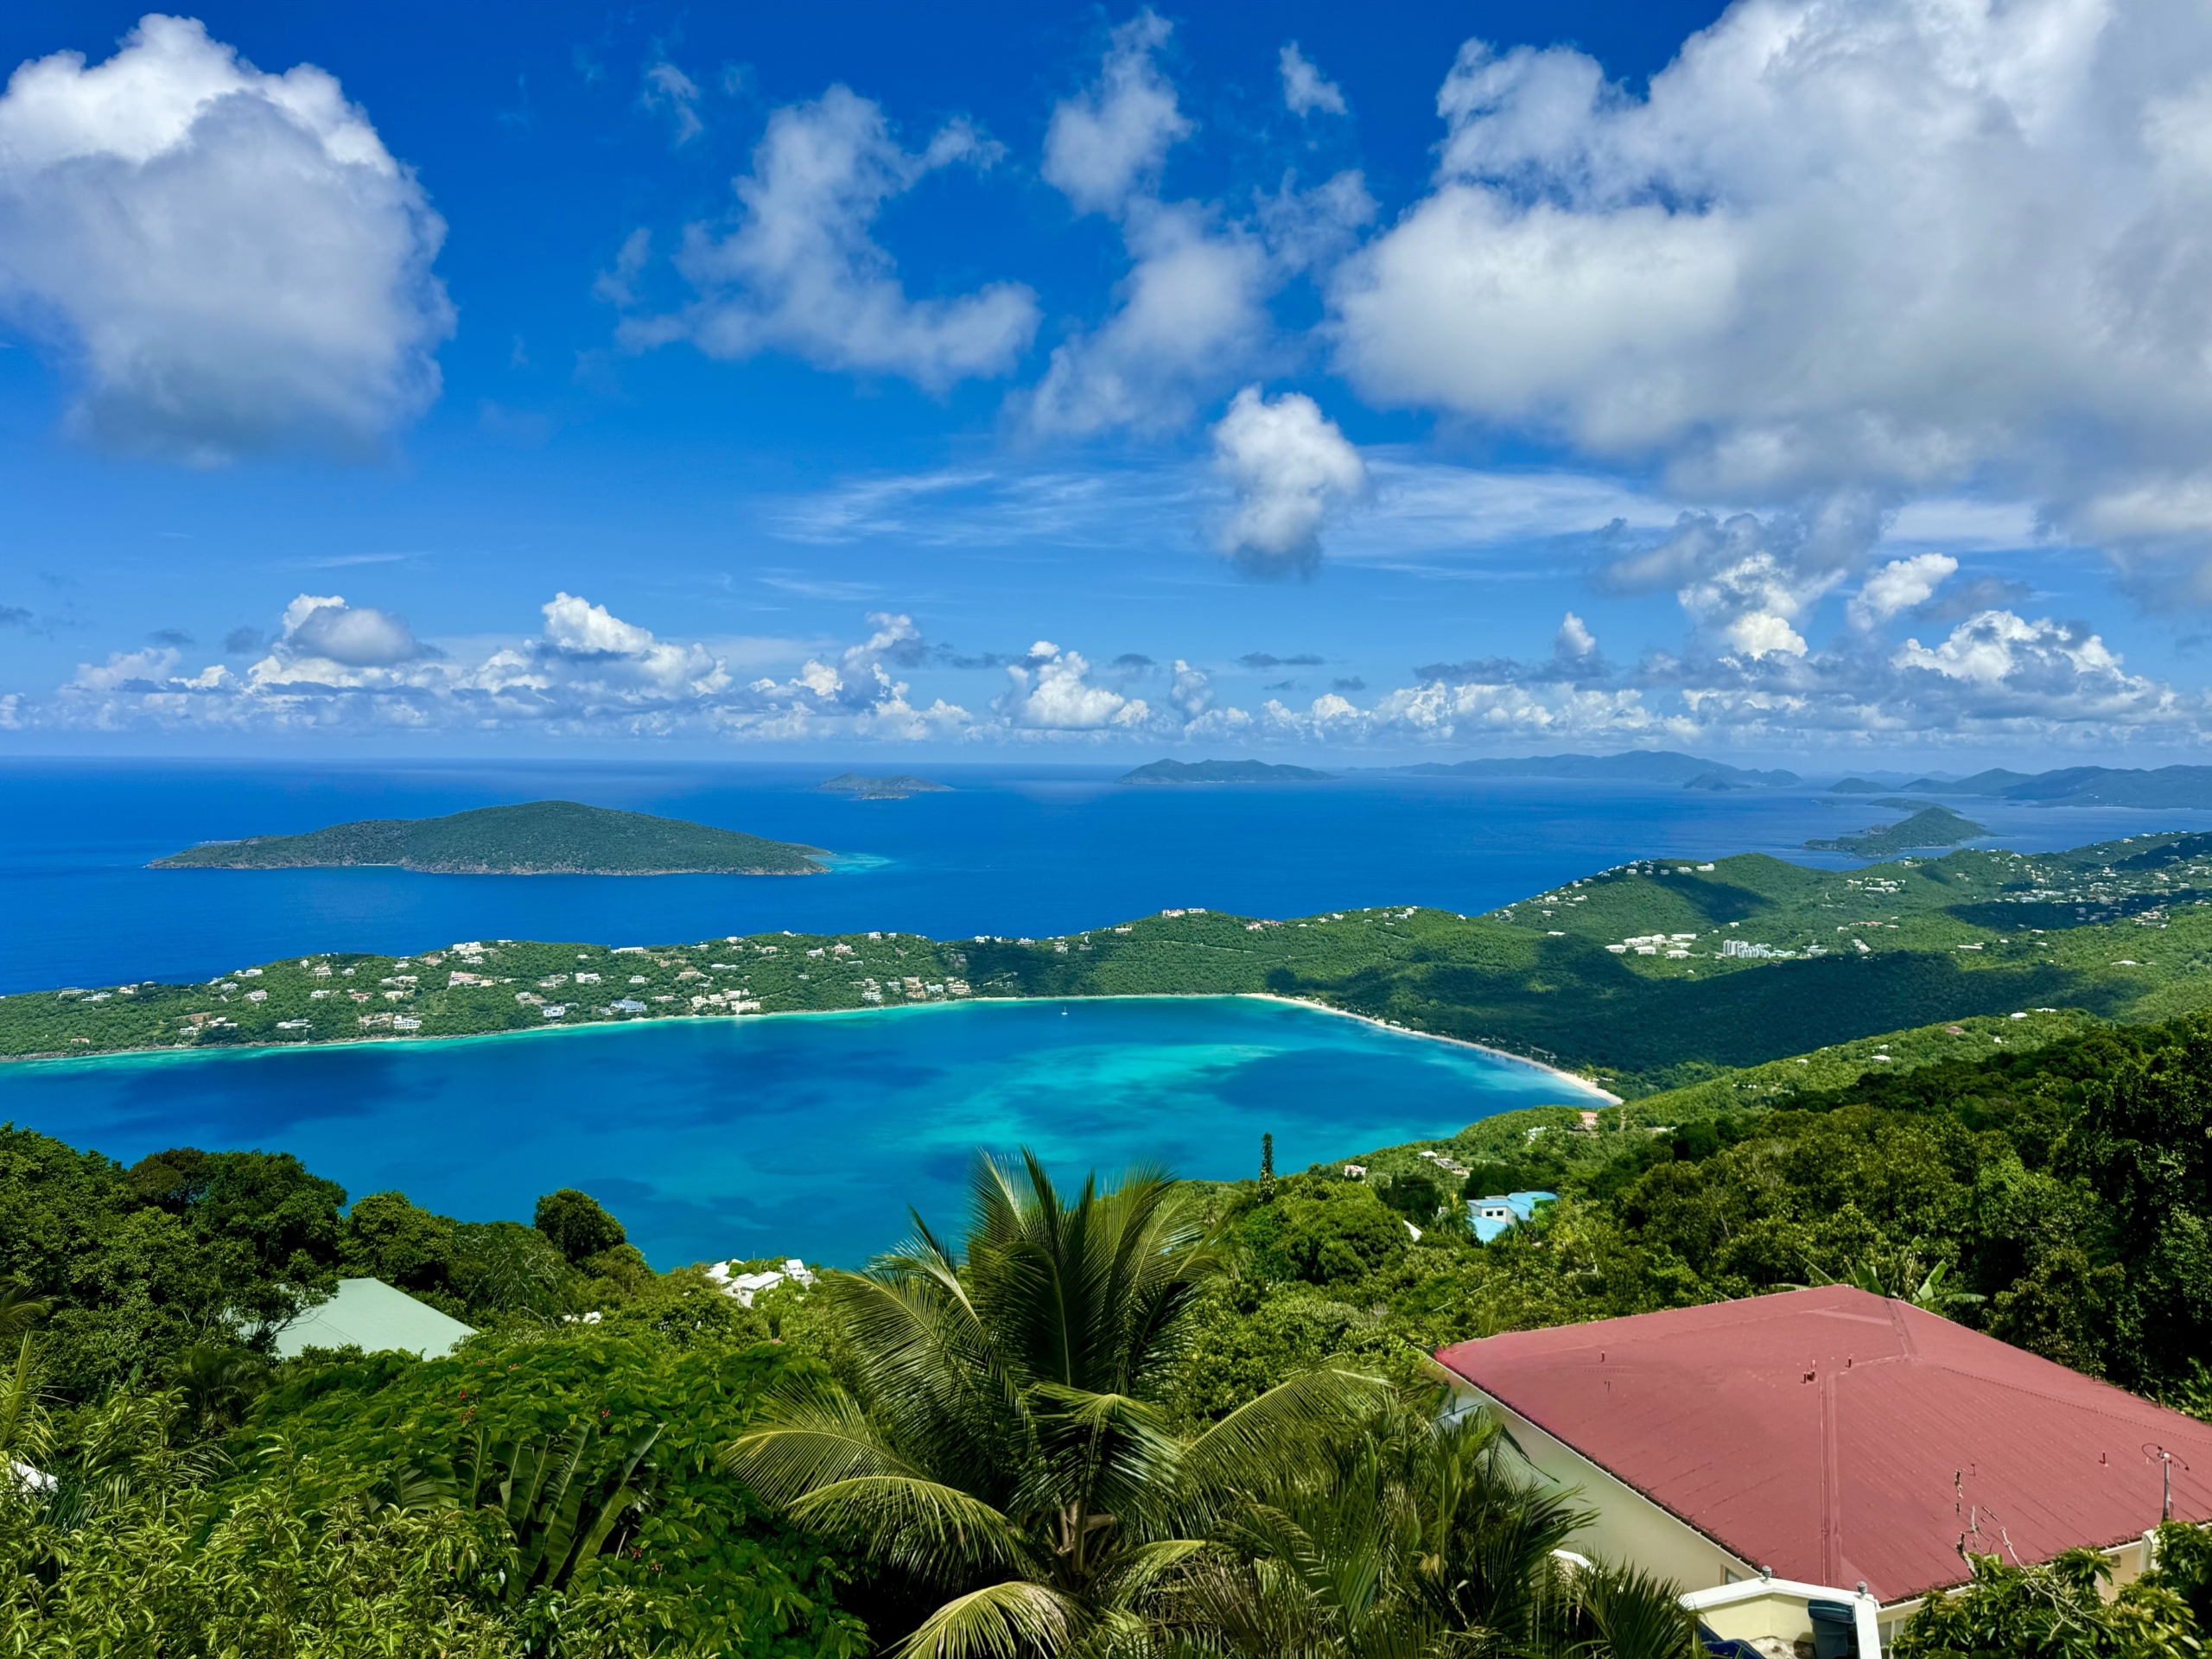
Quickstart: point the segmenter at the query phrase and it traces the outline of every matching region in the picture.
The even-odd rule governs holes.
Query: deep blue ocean
[[[0,991],[146,979],[194,980],[276,957],[355,948],[407,953],[467,938],[514,937],[641,944],[779,929],[1049,935],[1179,906],[1281,917],[1380,903],[1425,904],[1471,914],[1639,855],[1709,858],[1754,849],[1828,866],[1850,862],[1801,846],[1888,817],[1863,798],[1834,801],[1811,789],[1744,793],[1356,774],[1325,783],[1254,788],[1122,787],[1112,768],[932,767],[953,792],[863,804],[814,787],[836,766],[479,763],[346,766],[16,762],[0,765]],[[1262,1132],[1274,1133],[1283,1168],[1454,1130],[1495,1110],[1577,1097],[1573,1085],[1525,1066],[1313,1012],[1232,998],[957,1007],[532,1033],[517,1038],[0,1065],[0,1118],[127,1160],[175,1144],[291,1150],[355,1194],[389,1187],[466,1220],[527,1216],[535,1195],[573,1184],[607,1202],[657,1264],[777,1253],[853,1263],[901,1236],[908,1205],[957,1230],[962,1175],[977,1152],[1034,1147],[1065,1177],[1154,1160],[1203,1178],[1249,1173]],[[377,870],[149,872],[147,861],[198,842],[550,797],[669,814],[830,849],[836,872],[810,878],[454,877]],[[2043,850],[2158,829],[2212,829],[2212,814],[1974,804],[1999,845]]]
[[[764,931],[905,930],[940,937],[1053,934],[1192,905],[1277,918],[1363,905],[1421,904],[1471,914],[1637,855],[1712,856],[1755,850],[1830,866],[1854,861],[1802,851],[1802,843],[1893,817],[1859,798],[1836,801],[1812,789],[1727,793],[1536,781],[1497,785],[1364,772],[1327,783],[1237,788],[1122,786],[1111,781],[1123,767],[928,767],[953,792],[864,804],[814,788],[838,766],[419,763],[340,766],[15,761],[0,767],[0,991],[145,979],[194,980],[277,957],[348,948],[405,953],[480,937],[651,944]],[[549,797],[660,813],[823,847],[841,856],[836,874],[800,878],[461,877],[372,869],[281,872],[148,871],[148,861],[203,840],[301,831],[354,818],[421,816]],[[2004,845],[2037,851],[2156,829],[2212,828],[2212,814],[1959,803]]]

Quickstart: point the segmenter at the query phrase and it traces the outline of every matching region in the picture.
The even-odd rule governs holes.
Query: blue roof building
[[[1517,1224],[1531,1220],[1538,1205],[1557,1202],[1557,1194],[1545,1191],[1524,1191],[1466,1200],[1471,1224],[1479,1242],[1487,1243]]]

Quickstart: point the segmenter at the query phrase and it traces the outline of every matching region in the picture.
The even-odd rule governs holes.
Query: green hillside
[[[1986,827],[1942,806],[1902,801],[1883,801],[1878,804],[1912,810],[1910,817],[1895,824],[1874,828],[1855,836],[1808,841],[1805,844],[1808,850],[1836,850],[1871,858],[1891,857],[1911,851],[1955,846],[1986,834]]]
[[[817,849],[684,821],[556,800],[474,810],[437,818],[359,821],[304,834],[207,843],[154,861],[154,868],[273,868],[343,866],[393,866],[429,873],[519,874],[642,874],[690,873],[759,874],[821,874]]]
[[[1891,1033],[2043,1008],[2104,1020],[2162,1020],[2212,1004],[2212,836],[2160,835],[2037,856],[1979,849],[1833,873],[1752,854],[1711,862],[1640,860],[1472,918],[1408,906],[1274,920],[1185,909],[1054,938],[939,941],[901,934],[777,935],[650,947],[512,942],[449,946],[404,959],[340,953],[262,965],[204,984],[75,988],[0,999],[0,1054],[82,1053],[143,1047],[474,1033],[602,1020],[888,1007],[996,996],[1261,993],[1294,997],[1581,1070],[1632,1097]]]

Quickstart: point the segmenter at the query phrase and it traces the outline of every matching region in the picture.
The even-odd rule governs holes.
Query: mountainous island
[[[1873,827],[1856,836],[1812,840],[1803,843],[1808,850],[1840,851],[1869,858],[1887,858],[1914,850],[1957,846],[1986,834],[1986,828],[1942,806],[1893,798],[1876,804],[1909,810],[1911,815],[1896,824]]]
[[[2156,769],[2120,769],[2094,766],[2069,767],[2030,775],[1996,767],[1957,780],[1923,777],[1908,782],[1902,787],[1913,792],[1976,797],[2050,805],[2094,805],[2163,809],[2212,809],[2212,766],[2177,765]]]
[[[824,873],[821,849],[775,841],[682,820],[559,800],[471,810],[440,817],[358,821],[302,834],[207,842],[153,861],[149,868],[272,869],[385,865],[425,873],[484,874],[809,874]]]
[[[872,778],[848,772],[817,785],[821,791],[848,794],[856,800],[868,801],[903,799],[918,793],[950,791],[950,785],[910,774]]]
[[[1305,782],[1328,780],[1332,773],[1288,765],[1263,763],[1257,760],[1184,762],[1165,759],[1135,769],[1116,780],[1122,784],[1144,785]]]
[[[1788,787],[1802,782],[1796,774],[1783,770],[1763,771],[1741,768],[1677,752],[1640,749],[1605,756],[1569,753],[1516,759],[1474,760],[1449,764],[1425,763],[1395,769],[1410,774],[1503,779],[1537,779],[1640,783],[1709,790]]]

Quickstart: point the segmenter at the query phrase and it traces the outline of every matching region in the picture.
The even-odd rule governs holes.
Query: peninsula
[[[862,801],[904,799],[916,793],[950,792],[950,786],[908,773],[874,779],[849,772],[825,781],[817,787],[823,792],[843,793]]]
[[[779,842],[682,820],[558,800],[478,809],[434,818],[358,821],[302,834],[205,843],[154,861],[149,868],[251,869],[381,866],[436,874],[813,874],[825,872],[820,848]]]
[[[1116,780],[1127,785],[1195,785],[1325,781],[1333,775],[1313,769],[1253,760],[1186,762],[1162,760],[1132,770]]]
[[[1417,906],[1370,907],[1278,919],[1181,908],[1051,938],[938,939],[899,932],[776,933],[647,944],[487,940],[449,944],[401,957],[344,950],[241,967],[203,982],[83,986],[0,997],[0,1057],[468,1035],[611,1021],[886,1008],[996,997],[1269,994],[1571,1068],[1630,1099],[1931,1024],[1947,1044],[1974,1016],[2004,1019],[2003,1036],[2069,1009],[2091,1020],[2152,1023],[2212,1005],[2212,836],[2164,833],[2038,855],[1976,849],[1835,872],[1751,854],[1707,861],[1641,860],[1592,874],[1478,917]]]

